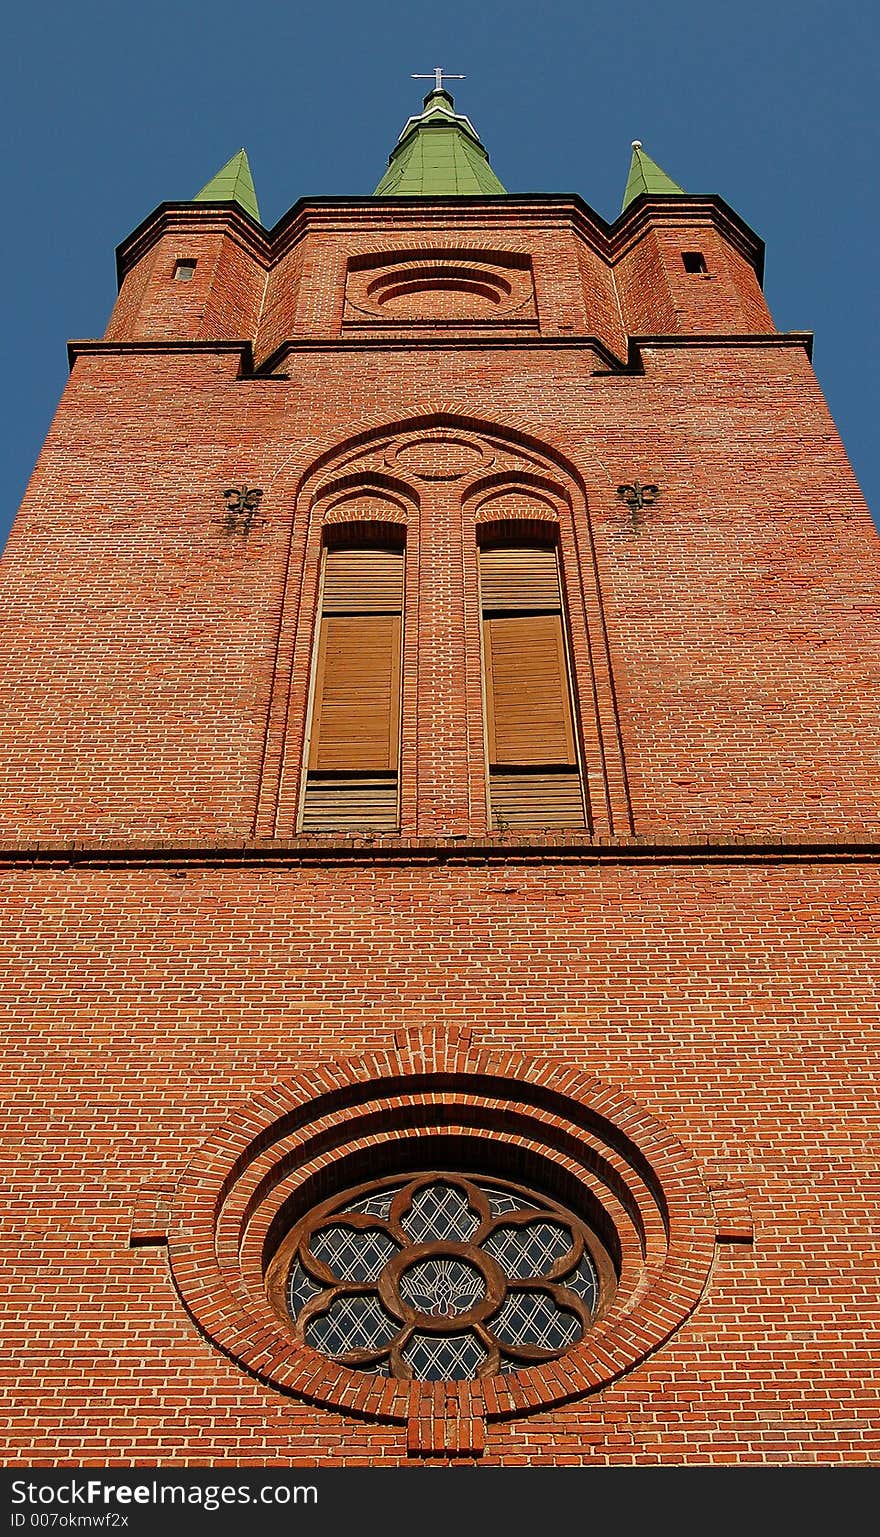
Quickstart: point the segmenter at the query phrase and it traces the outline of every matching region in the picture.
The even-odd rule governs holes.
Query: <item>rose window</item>
[[[515,1371],[557,1357],[579,1341],[608,1304],[617,1284],[614,1269],[604,1245],[574,1214],[533,1191],[499,1180],[434,1172],[361,1186],[313,1208],[283,1240],[266,1275],[274,1310],[291,1323],[298,1338],[322,1354],[352,1369],[398,1378],[459,1380]]]

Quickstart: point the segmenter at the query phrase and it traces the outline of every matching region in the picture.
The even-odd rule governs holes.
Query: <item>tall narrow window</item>
[[[573,717],[556,546],[515,533],[511,539],[500,540],[499,529],[488,526],[479,553],[486,705],[486,725],[491,821],[496,828],[584,828],[584,804]]]
[[[390,832],[398,827],[398,774],[404,551],[387,525],[378,533],[365,524],[361,532],[346,527],[343,542],[333,543],[324,550],[321,613],[313,688],[302,831],[371,829]]]

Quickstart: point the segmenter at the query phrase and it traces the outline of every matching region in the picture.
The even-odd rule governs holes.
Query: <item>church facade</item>
[[[622,214],[610,225],[577,196],[506,194],[473,127],[439,81],[407,126],[372,197],[300,200],[271,232],[263,228],[243,151],[189,203],[163,203],[119,248],[120,293],[103,340],[71,342],[71,376],[4,554],[0,783],[7,1126],[3,1330],[12,1355],[3,1460],[41,1465],[865,1465],[878,1457],[876,1092],[880,607],[877,536],[812,369],[809,334],[776,332],[761,290],[762,242],[720,197],[687,195],[635,144]]]

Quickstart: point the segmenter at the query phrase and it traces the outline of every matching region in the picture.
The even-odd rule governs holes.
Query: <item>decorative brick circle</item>
[[[524,1181],[581,1213],[605,1242],[617,1273],[617,1289],[610,1307],[564,1356],[516,1372],[477,1379],[467,1389],[487,1418],[534,1412],[591,1392],[631,1369],[665,1340],[695,1308],[706,1284],[716,1237],[710,1194],[689,1155],[668,1131],[627,1096],[559,1063],[513,1053],[500,1058],[450,1045],[427,1047],[417,1039],[407,1048],[304,1073],[273,1088],[239,1111],[199,1150],[177,1185],[168,1236],[172,1273],[181,1298],[203,1333],[244,1368],[283,1391],[340,1409],[395,1422],[408,1421],[411,1383],[347,1369],[299,1342],[269,1303],[266,1273],[283,1238],[310,1207],[358,1182],[432,1166]]]

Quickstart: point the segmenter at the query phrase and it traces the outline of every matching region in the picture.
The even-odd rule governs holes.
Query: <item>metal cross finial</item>
[[[448,73],[441,68],[435,68],[430,74],[413,74],[410,78],[417,79],[429,79],[433,76],[435,83],[434,90],[443,90],[443,79],[444,73],[448,79],[462,79],[466,78],[464,75]]]

